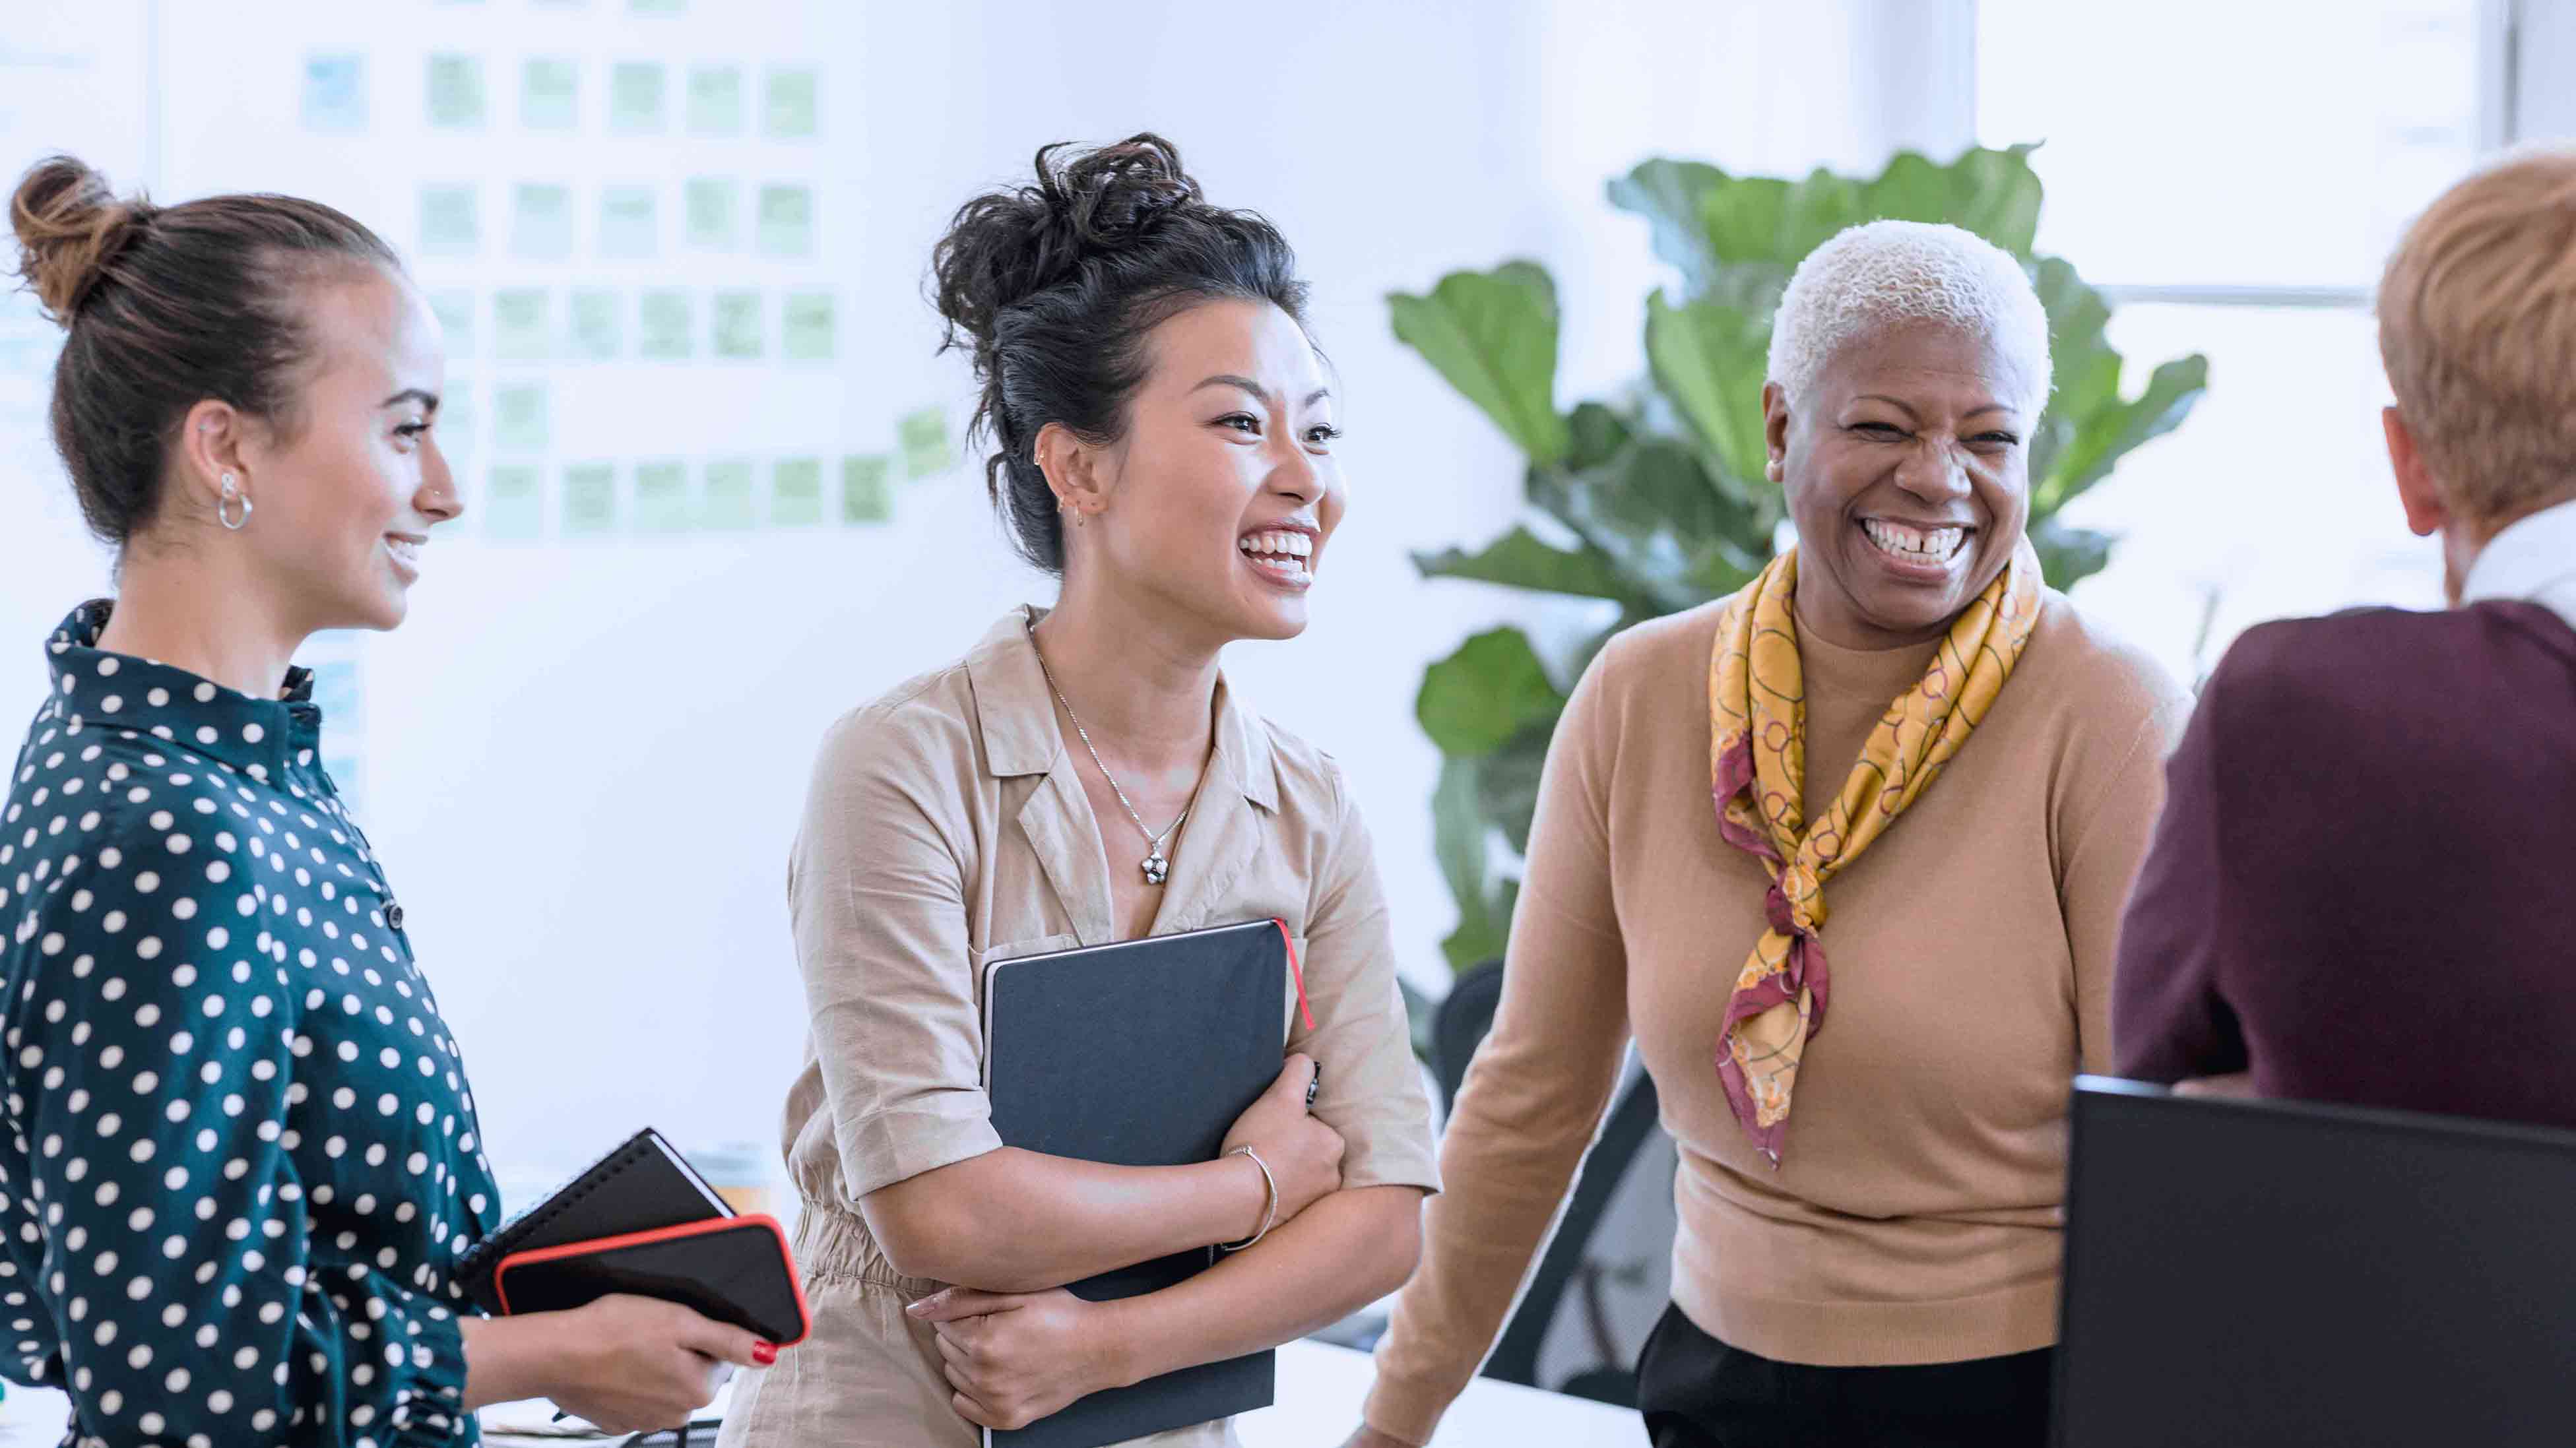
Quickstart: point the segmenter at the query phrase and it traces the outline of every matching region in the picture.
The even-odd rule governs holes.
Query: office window
[[[2384,258],[2414,213],[2476,162],[2487,125],[2481,49],[2490,15],[2478,0],[2313,0],[2277,5],[2181,0],[2149,12],[2022,0],[1980,0],[1977,43],[1979,140],[1988,145],[2041,141],[2034,163],[2048,188],[2039,245],[2072,261],[2119,305],[2111,335],[2132,363],[2132,387],[2155,362],[2196,350],[2211,358],[2210,390],[2182,430],[2130,457],[2069,516],[2124,535],[2110,568],[2078,590],[2086,603],[2188,680],[2213,663],[2236,632],[2264,619],[2368,603],[2439,605],[2439,555],[2406,532],[2390,485],[2377,413],[2388,398],[2369,305]]]

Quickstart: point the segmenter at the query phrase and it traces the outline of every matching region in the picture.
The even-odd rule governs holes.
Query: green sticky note
[[[904,455],[906,476],[916,479],[947,472],[954,463],[955,455],[949,439],[948,422],[944,409],[934,406],[920,409],[902,417],[897,424],[898,439]]]
[[[744,89],[742,71],[735,66],[697,66],[690,71],[688,80],[687,113],[688,128],[694,134],[712,136],[738,136],[744,129]]]
[[[666,69],[662,64],[645,62],[620,62],[612,68],[610,86],[610,129],[618,134],[657,134],[667,129],[666,98]]]
[[[477,57],[453,54],[438,54],[428,57],[427,104],[429,125],[438,130],[477,130],[485,124],[486,102],[482,61]]]
[[[646,259],[658,253],[659,236],[656,192],[652,187],[641,185],[609,185],[601,190],[600,255],[615,259]]]
[[[704,506],[701,516],[702,527],[721,530],[746,529],[756,524],[756,510],[754,465],[746,460],[710,462],[706,469]]]
[[[644,292],[640,300],[639,355],[649,360],[684,360],[694,353],[694,314],[689,292],[657,288]]]
[[[570,297],[569,352],[576,359],[591,361],[614,360],[622,354],[624,342],[623,295],[615,290],[576,289]]]
[[[783,302],[782,355],[791,361],[829,361],[835,355],[835,299],[828,291],[789,292]]]
[[[492,537],[517,540],[536,539],[543,533],[543,501],[539,469],[532,466],[507,465],[491,468],[483,510],[486,530]]]
[[[578,66],[573,60],[558,58],[533,58],[523,63],[519,111],[520,125],[531,130],[570,131],[578,126]]]
[[[761,294],[755,291],[720,291],[715,294],[713,315],[714,353],[719,357],[733,359],[758,358],[763,352],[763,311]]]
[[[823,470],[820,458],[783,459],[773,467],[771,525],[780,527],[818,525],[824,521]]]
[[[563,477],[563,532],[567,535],[595,535],[614,531],[616,520],[615,467],[604,463],[590,463],[566,467]]]
[[[494,392],[496,446],[506,452],[542,452],[548,447],[550,439],[549,399],[546,386],[536,383],[514,383],[500,385]]]
[[[635,513],[638,529],[650,532],[676,532],[685,530],[691,525],[686,466],[679,461],[653,461],[638,464],[635,473]]]
[[[472,256],[480,250],[478,190],[471,184],[427,184],[420,189],[422,249],[425,255],[448,257]]]
[[[700,249],[730,251],[740,246],[738,181],[721,178],[692,178],[685,183],[686,239],[689,246]]]
[[[553,353],[549,293],[541,288],[510,288],[494,293],[495,330],[495,355],[506,361],[546,360]]]
[[[571,188],[563,185],[522,183],[513,188],[512,252],[520,258],[555,260],[570,258],[573,250],[575,226]]]
[[[775,69],[767,74],[763,111],[765,133],[780,138],[812,138],[819,134],[819,79],[816,69],[799,67]]]
[[[886,524],[892,519],[891,458],[881,455],[845,457],[842,463],[842,522],[852,525]]]
[[[325,134],[356,134],[365,131],[368,119],[364,57],[353,54],[312,54],[305,59],[301,114],[306,129]]]
[[[814,213],[811,189],[796,185],[764,185],[759,192],[757,215],[757,248],[764,255],[783,257],[806,257],[812,255],[814,244]]]
[[[442,328],[445,351],[450,360],[473,355],[475,348],[475,328],[476,296],[471,290],[447,288],[430,291],[428,299],[433,313]]]

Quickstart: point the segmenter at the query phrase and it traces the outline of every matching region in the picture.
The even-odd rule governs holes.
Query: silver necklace
[[[1185,822],[1191,812],[1186,807],[1170,826],[1158,834],[1149,829],[1088,737],[1087,731],[1054,678],[1035,639],[1033,621],[1026,626],[1044,678],[1053,694],[1075,726],[1078,737],[1111,787],[1116,797],[1147,842],[1149,852],[1140,863],[1144,878],[1149,885],[1161,886],[1168,878],[1169,864],[1163,845]]]

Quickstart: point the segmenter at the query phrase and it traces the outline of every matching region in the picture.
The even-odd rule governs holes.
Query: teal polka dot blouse
[[[76,609],[48,644],[55,690],[36,716],[0,809],[0,961],[6,969],[0,1078],[0,1368],[17,1381],[65,1388],[74,1402],[71,1442],[388,1445],[473,1443],[452,1264],[466,1244],[492,1229],[500,1209],[460,1055],[413,960],[400,905],[316,757],[320,719],[301,669],[278,700],[253,699],[177,669],[96,649],[110,604]]]

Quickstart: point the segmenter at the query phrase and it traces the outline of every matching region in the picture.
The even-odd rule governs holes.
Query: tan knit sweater
[[[1708,671],[1720,604],[1647,624],[1613,639],[1575,691],[1546,766],[1498,1019],[1462,1091],[1442,1152],[1447,1194],[1428,1203],[1426,1254],[1381,1348],[1368,1422],[1398,1439],[1420,1443],[1490,1350],[1596,1129],[1632,1033],[1680,1150],[1673,1297],[1694,1323],[1726,1343],[1775,1359],[1818,1365],[1921,1364],[2028,1351],[2053,1341],[2068,1078],[2108,1064],[2107,1005],[2117,923],[2162,795],[2161,761],[2185,722],[2189,701],[2152,663],[2095,633],[2054,591],[2018,668],[1975,735],[1894,827],[1826,886],[1830,1008],[1804,1059],[1779,1170],[1751,1148],[1729,1111],[1715,1063],[1728,988],[1764,924],[1761,864],[1721,841],[1711,794]],[[1802,629],[1810,819],[1820,816],[1888,702],[1919,679],[1933,645],[1874,652],[1834,648]]]

